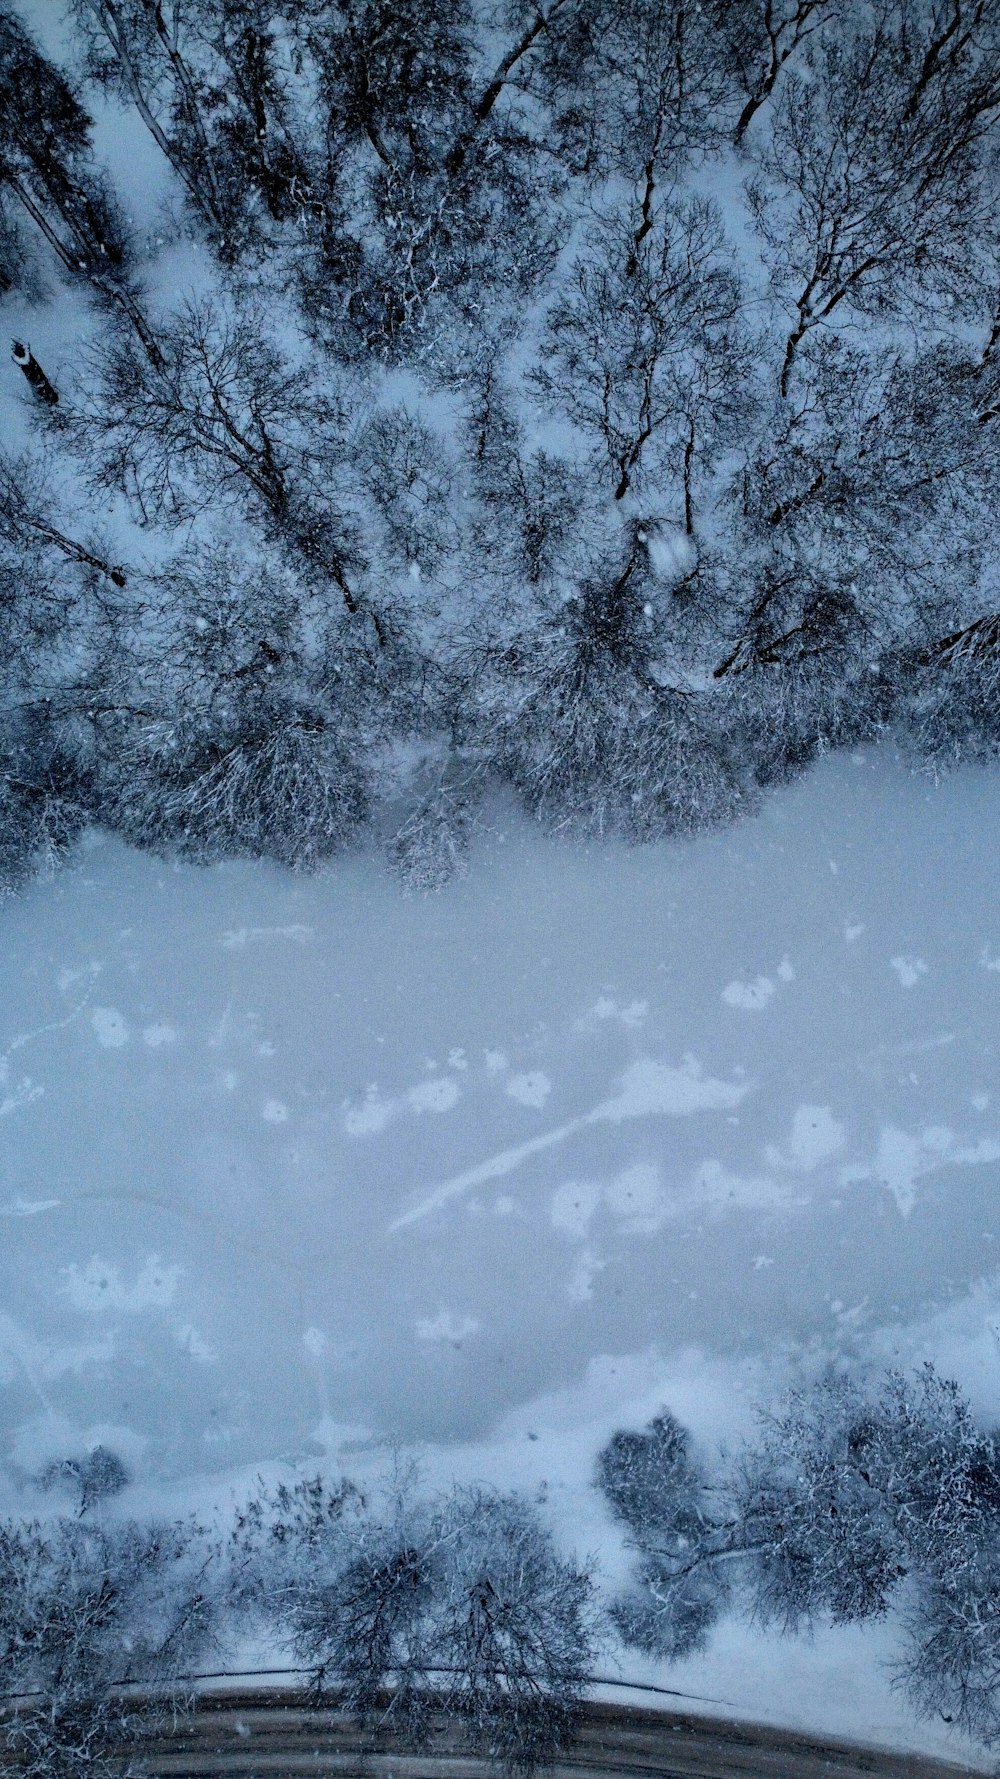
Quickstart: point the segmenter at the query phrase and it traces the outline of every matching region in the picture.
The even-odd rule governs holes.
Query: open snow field
[[[210,1478],[273,1460],[333,1456],[362,1473],[392,1446],[422,1445],[434,1479],[494,1470],[508,1487],[547,1483],[585,1548],[606,1539],[607,1520],[585,1487],[595,1451],[616,1423],[638,1423],[665,1401],[706,1438],[739,1433],[754,1394],[806,1348],[935,1361],[962,1381],[982,1415],[1000,1416],[1000,958],[995,773],[967,770],[936,786],[874,752],[835,760],[768,799],[761,814],[712,837],[644,850],[552,844],[512,817],[479,838],[469,876],[432,898],[406,897],[371,859],[347,860],[309,881],[263,865],[173,866],[96,839],[73,867],[2,908],[0,1048],[0,1441],[11,1499],[43,1461],[102,1439],[125,1455],[141,1486],[182,1498]],[[746,1670],[747,1632],[723,1625],[708,1656],[657,1677],[759,1714],[873,1734],[942,1749],[944,1729],[915,1729],[871,1669],[872,1632],[826,1636],[822,1685],[813,1653],[788,1643],[766,1698]]]

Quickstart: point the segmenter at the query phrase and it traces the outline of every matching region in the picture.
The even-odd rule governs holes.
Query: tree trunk
[[[57,391],[27,345],[15,339],[12,345],[12,357],[15,363],[19,365],[35,395],[49,406],[56,406],[60,399]]]

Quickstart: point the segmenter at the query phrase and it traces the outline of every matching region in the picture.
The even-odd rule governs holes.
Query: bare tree
[[[979,302],[971,246],[992,240],[988,184],[978,177],[982,147],[1000,115],[1000,44],[983,8],[968,7],[970,28],[935,53],[933,15],[939,10],[885,4],[876,9],[872,25],[861,19],[837,30],[821,27],[810,39],[803,72],[784,80],[774,107],[770,140],[761,154],[762,175],[748,185],[758,227],[771,252],[775,276],[790,292],[792,315],[780,376],[781,395],[788,396],[800,347],[808,335],[843,310],[869,315],[886,312],[913,317],[929,304]]]
[[[53,515],[51,499],[45,496],[45,468],[36,456],[24,456],[17,459],[0,454],[0,534],[12,542],[33,542],[40,546],[52,548],[70,561],[94,570],[118,588],[124,588],[127,578],[124,568],[109,562],[104,555],[98,553],[96,543],[90,547],[62,530]]]
[[[556,255],[545,199],[553,176],[536,123],[522,103],[518,77],[560,4],[533,18],[495,60],[495,34],[490,37],[488,72],[480,73],[476,21],[464,0],[452,0],[444,7],[419,0],[388,6],[381,0],[358,0],[325,18],[309,37],[326,124],[325,166],[317,187],[319,231],[301,266],[302,299],[311,325],[336,354],[349,359],[410,357],[439,377],[455,376],[457,354],[468,355],[469,343],[497,338],[513,325],[513,304],[528,297]]]
[[[590,182],[612,171],[640,184],[647,210],[658,187],[671,185],[686,162],[719,146],[728,131],[733,95],[730,73],[720,49],[720,32],[711,8],[638,0],[564,0],[564,5],[547,8],[544,34],[539,33],[535,59],[521,75],[533,96],[543,102],[551,118],[550,133],[566,169]],[[534,17],[531,7],[523,8],[526,19]]]
[[[140,1681],[169,1711],[183,1705],[184,1689],[178,1678],[209,1642],[214,1618],[204,1554],[195,1528],[182,1525],[152,1527],[122,1522],[100,1526],[77,1519],[0,1525],[0,1639],[8,1697],[2,1709],[2,1734],[20,1770],[36,1779],[72,1779],[79,1774],[120,1773],[122,1746],[131,1740],[139,1721],[126,1687]]]
[[[159,0],[75,0],[74,11],[88,50],[88,71],[92,77],[115,83],[136,106],[147,127],[173,167],[196,209],[219,238],[224,240],[229,221],[215,156],[209,140],[204,84],[189,64],[184,37],[184,7]]]
[[[826,17],[830,17],[830,0],[764,0],[748,5],[739,0],[718,0],[712,14],[726,53],[746,100],[736,122],[734,141],[739,146],[756,115],[772,96],[784,70]]]
[[[596,1481],[616,1516],[624,1522],[642,1552],[634,1584],[615,1604],[612,1614],[624,1641],[652,1653],[677,1660],[706,1646],[713,1624],[729,1602],[730,1590],[725,1565],[694,1562],[715,1507],[708,1479],[692,1457],[689,1433],[668,1412],[657,1416],[643,1432],[618,1431],[598,1457]]]
[[[759,1414],[759,1434],[712,1478],[692,1473],[682,1432],[667,1417],[640,1436],[617,1436],[601,1458],[600,1483],[632,1530],[642,1558],[637,1588],[618,1615],[627,1630],[630,1610],[642,1636],[663,1619],[663,1644],[676,1635],[678,1607],[716,1587],[732,1588],[732,1597],[757,1617],[792,1632],[823,1617],[842,1624],[882,1617],[901,1597],[904,1580],[917,1589],[911,1625],[920,1645],[932,1648],[934,1632],[919,1616],[925,1599],[938,1611],[952,1582],[957,1596],[973,1588],[979,1566],[993,1550],[996,1502],[1000,1497],[1000,1460],[995,1439],[978,1428],[957,1386],[926,1366],[912,1377],[891,1371],[867,1388],[832,1372],[812,1386],[791,1391],[777,1410]],[[903,1661],[914,1687],[929,1686],[930,1655],[917,1650]],[[940,1683],[951,1685],[946,1666]]]
[[[266,1552],[266,1608],[295,1653],[309,1665],[318,1694],[334,1693],[376,1729],[378,1723],[397,1722],[419,1745],[436,1709],[462,1722],[474,1748],[491,1750],[509,1769],[527,1770],[552,1759],[571,1734],[593,1654],[592,1586],[577,1565],[560,1557],[531,1505],[520,1497],[480,1487],[457,1489],[443,1498],[422,1502],[406,1487],[377,1511],[351,1490],[326,1490],[318,1483],[260,1498],[248,1508],[236,1547]]]
[[[296,95],[304,80],[301,42],[290,59],[287,52],[288,8],[262,5],[261,0],[200,0],[184,5],[165,0],[74,0],[73,11],[86,48],[88,73],[132,103],[175,172],[188,199],[227,264],[260,245],[261,223],[276,225],[309,217],[316,208],[310,146]]]
[[[976,1551],[957,1549],[948,1567],[920,1581],[906,1610],[907,1644],[895,1668],[894,1681],[920,1716],[942,1719],[988,1747],[1000,1741],[1000,1641],[1000,1556],[994,1539]],[[999,1501],[993,1474],[994,1512]]]
[[[154,363],[158,350],[131,267],[132,252],[128,231],[106,177],[94,167],[90,149],[91,121],[72,86],[38,49],[12,12],[0,6],[0,182],[37,226],[67,277],[85,281],[105,307],[125,319]]]
[[[152,366],[126,336],[110,342],[101,360],[101,384],[79,407],[70,422],[100,484],[119,488],[136,501],[144,517],[177,521],[230,496],[293,545],[305,567],[335,584],[349,612],[358,612],[361,602],[351,583],[364,566],[351,520],[351,490],[345,396],[304,368],[291,369],[254,314],[237,308],[226,314],[204,300],[185,303],[161,330],[162,363]]]
[[[554,304],[533,380],[538,389],[567,412],[591,447],[606,455],[614,498],[621,501],[643,471],[673,474],[679,489],[678,508],[687,529],[693,530],[693,480],[696,462],[718,450],[739,406],[739,386],[747,368],[747,349],[739,327],[741,295],[716,208],[706,201],[663,202],[647,215],[617,219],[594,232],[586,254],[577,261],[568,293]]]

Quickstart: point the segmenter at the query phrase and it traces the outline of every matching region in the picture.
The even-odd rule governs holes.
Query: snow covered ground
[[[558,845],[507,814],[479,838],[469,876],[432,898],[407,897],[372,859],[345,860],[312,881],[264,865],[172,866],[95,838],[73,867],[0,910],[0,1446],[10,1507],[41,1462],[103,1439],[132,1465],[139,1498],[218,1499],[233,1478],[275,1461],[333,1459],[362,1476],[416,1444],[432,1482],[477,1474],[544,1492],[568,1535],[615,1573],[623,1558],[588,1479],[595,1452],[616,1424],[638,1424],[666,1401],[702,1438],[733,1437],[803,1349],[937,1363],[960,1380],[983,1416],[1000,1418],[1000,905],[997,900],[996,774],[968,769],[935,787],[880,753],[835,759],[767,800],[759,816],[711,837],[641,850]],[[878,1667],[893,1633],[849,1631],[783,1645],[723,1625],[709,1655],[669,1671],[631,1664],[629,1670],[774,1720],[957,1753],[943,1726],[915,1726]]]

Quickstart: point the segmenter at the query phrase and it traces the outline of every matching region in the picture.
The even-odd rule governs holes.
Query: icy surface
[[[171,867],[106,840],[85,850],[77,866],[4,907],[0,1083],[3,1447],[22,1463],[46,1426],[126,1428],[150,1476],[173,1476],[317,1449],[316,1428],[344,1425],[398,1440],[477,1440],[520,1404],[577,1384],[593,1357],[696,1347],[711,1355],[766,1354],[794,1342],[848,1343],[862,1326],[892,1327],[994,1275],[1000,1214],[995,776],[970,770],[935,788],[877,755],[837,761],[771,798],[760,817],[698,842],[642,850],[562,848],[512,820],[481,842],[470,876],[432,898],[406,898],[370,859],[341,862],[324,878],[301,881],[268,866]]]

